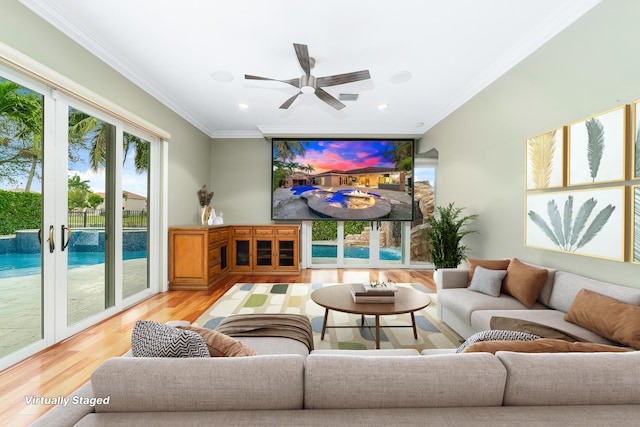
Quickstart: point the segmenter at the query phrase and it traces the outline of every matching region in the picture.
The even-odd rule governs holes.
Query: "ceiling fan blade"
[[[300,78],[297,78],[285,80],[276,79],[264,77],[245,74],[245,79],[250,80],[274,81],[275,81],[291,85],[297,88],[300,88]]]
[[[305,73],[307,77],[310,75],[310,69],[311,69],[307,45],[299,44],[293,44],[293,45],[301,67]]]
[[[337,85],[370,79],[370,74],[368,70],[364,70],[360,71],[341,74],[322,77],[316,78],[316,82],[317,86],[321,87]]]
[[[320,99],[322,100],[336,109],[339,110],[345,107],[345,105],[328,93],[322,89],[318,87],[315,91],[315,95]]]
[[[294,101],[302,92],[301,91],[299,92],[285,101],[279,108],[282,109],[287,109],[291,106]]]

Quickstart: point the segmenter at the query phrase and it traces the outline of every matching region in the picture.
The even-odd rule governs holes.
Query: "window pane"
[[[411,262],[412,265],[426,264],[431,264],[431,258],[429,252],[429,247],[424,229],[425,227],[424,218],[433,217],[435,202],[435,167],[431,166],[419,166],[417,163],[415,167],[414,200],[414,220],[412,225],[410,250]]]
[[[124,132],[122,181],[123,189],[123,208],[122,215],[123,237],[122,241],[123,273],[123,294],[125,298],[149,288],[148,273],[148,221],[149,215],[147,198],[149,182],[148,178],[149,166],[149,155],[150,145],[148,141]]]
[[[6,79],[0,78],[0,357],[3,357],[43,338],[42,317],[42,257],[38,234],[42,226],[42,162],[43,138],[43,96]]]

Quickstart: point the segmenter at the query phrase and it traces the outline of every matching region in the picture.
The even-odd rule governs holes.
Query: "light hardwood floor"
[[[194,321],[235,283],[339,283],[390,280],[399,283],[422,283],[435,291],[432,270],[396,269],[307,269],[298,274],[284,275],[229,275],[216,289],[209,291],[170,291],[155,295],[102,322],[87,329],[5,370],[0,373],[0,426],[26,426],[48,411],[52,406],[26,404],[26,396],[42,396],[53,397],[70,394],[88,380],[92,372],[106,359],[121,355],[129,350],[131,332],[135,321],[140,319],[160,321],[181,320]]]

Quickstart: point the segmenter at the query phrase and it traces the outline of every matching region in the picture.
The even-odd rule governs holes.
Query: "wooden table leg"
[[[413,312],[411,312],[412,328],[413,326],[414,339],[418,340],[417,330],[416,326],[415,317]]]
[[[327,324],[329,308],[325,308],[325,312],[322,329],[321,336],[321,340],[323,340],[325,335],[326,326]]]
[[[379,315],[376,315],[375,318],[376,325],[375,326],[375,337],[376,349],[380,349],[380,326]]]

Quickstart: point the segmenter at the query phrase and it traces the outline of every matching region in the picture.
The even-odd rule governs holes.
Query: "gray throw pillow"
[[[503,330],[485,330],[472,335],[456,350],[456,353],[460,353],[468,346],[477,342],[488,341],[495,341],[499,340],[502,341],[506,340],[511,341],[532,341],[541,338],[540,336],[528,333],[522,332]]]
[[[204,340],[198,333],[191,331],[179,329],[159,322],[139,320],[134,326],[131,339],[132,353],[134,357],[210,357],[210,353]]]
[[[495,297],[499,296],[501,292],[502,282],[507,273],[507,270],[495,270],[487,269],[478,265],[476,268],[469,287],[469,290],[475,291]]]

